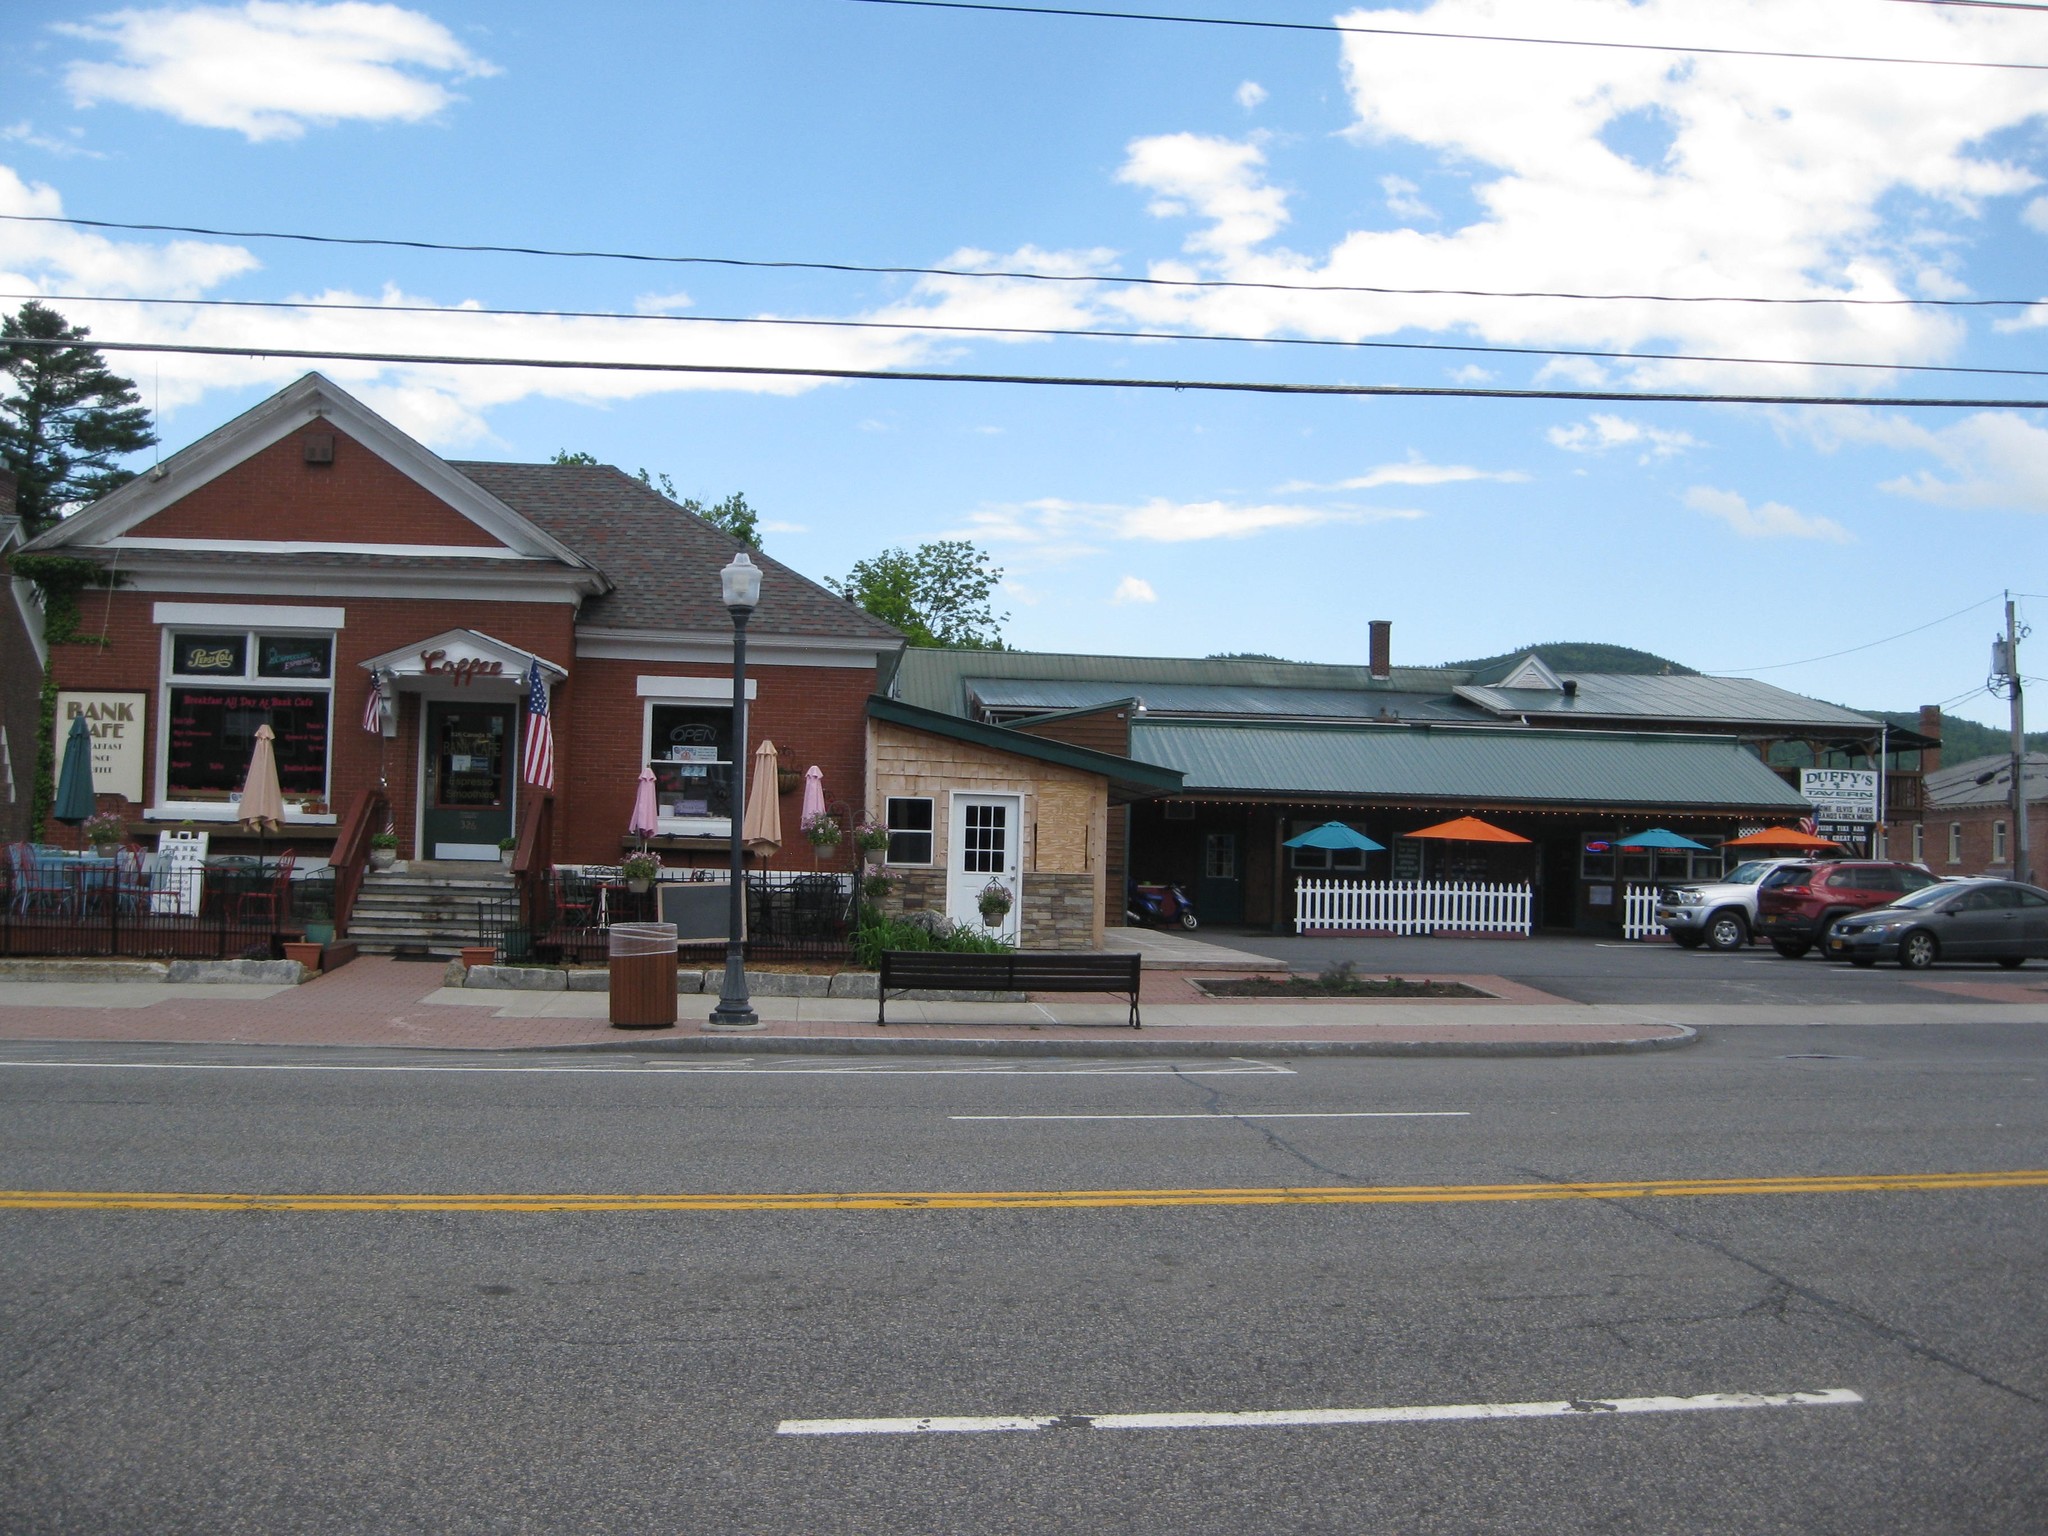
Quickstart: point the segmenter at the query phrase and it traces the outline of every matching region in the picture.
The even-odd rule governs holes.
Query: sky
[[[1347,33],[955,10],[835,0],[171,4],[108,8],[12,0],[0,22],[0,212],[247,232],[213,237],[0,220],[0,309],[36,295],[107,342],[1101,379],[1102,388],[114,353],[175,451],[315,365],[444,456],[534,461],[565,448],[659,474],[707,504],[738,490],[761,512],[768,551],[813,578],[835,577],[887,546],[970,538],[1001,567],[1005,638],[1022,648],[1364,662],[1369,619],[1391,619],[1395,663],[1426,666],[1557,640],[1607,640],[1869,709],[1935,704],[1995,724],[2006,710],[1983,686],[2003,590],[2048,594],[2048,411],[1861,404],[1876,397],[2048,400],[2048,378],[1926,369],[2048,369],[2048,72],[1386,35],[1423,31],[1749,50],[2048,64],[2048,14],[1897,0],[1449,0],[1338,10],[1300,0],[1180,0],[1157,11],[1374,29]],[[1128,387],[1133,380],[1855,397],[1842,406],[1288,394]],[[289,242],[256,231],[708,258],[663,263]],[[1141,338],[972,333],[948,327],[1148,333]]]

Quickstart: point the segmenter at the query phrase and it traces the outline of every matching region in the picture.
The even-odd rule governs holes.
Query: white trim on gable
[[[1503,690],[1514,689],[1562,692],[1564,680],[1543,662],[1538,654],[1530,653],[1503,678],[1488,687]]]
[[[281,605],[160,602],[153,603],[152,622],[158,625],[221,626],[253,628],[270,627],[340,631],[345,628],[346,608]]]
[[[589,563],[319,373],[312,372],[30,542],[33,549],[100,545],[116,538],[314,420],[324,418],[516,554],[587,570]],[[464,553],[489,554],[487,547],[478,546]]]
[[[565,668],[543,657],[473,629],[455,628],[398,648],[359,663],[364,670],[382,671],[403,683],[448,673],[450,662],[460,659],[498,663],[504,670],[495,675],[523,685],[529,663],[537,661],[549,686],[568,677]],[[427,658],[441,652],[430,665]]]
[[[101,547],[123,550],[225,552],[266,554],[284,557],[313,553],[378,555],[399,554],[409,557],[481,558],[529,561],[541,559],[500,546],[350,543],[222,539],[135,538],[123,535],[103,540]]]

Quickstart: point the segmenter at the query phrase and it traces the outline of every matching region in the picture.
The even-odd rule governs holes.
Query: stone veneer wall
[[[946,872],[941,869],[899,869],[890,871],[896,878],[896,885],[878,904],[885,915],[896,917],[915,911],[932,911],[944,917],[947,907]]]
[[[1026,872],[1022,875],[1022,907],[1020,915],[1020,947],[1029,950],[1092,951],[1096,931],[1095,878],[1088,874]]]

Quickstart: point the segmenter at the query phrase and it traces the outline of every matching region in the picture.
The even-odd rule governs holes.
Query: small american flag
[[[374,734],[381,734],[383,695],[381,675],[374,668],[371,673],[369,690],[361,723],[365,731]]]
[[[523,764],[523,781],[544,790],[552,790],[554,783],[553,737],[547,694],[536,659],[530,663],[528,682],[528,717]]]

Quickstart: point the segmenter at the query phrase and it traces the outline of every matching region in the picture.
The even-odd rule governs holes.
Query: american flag
[[[364,731],[380,735],[382,728],[382,715],[383,693],[381,675],[375,670],[371,671],[370,686],[361,723]]]
[[[545,790],[554,788],[554,762],[553,739],[547,692],[536,659],[530,663],[528,682],[528,718],[523,765],[524,782]]]

